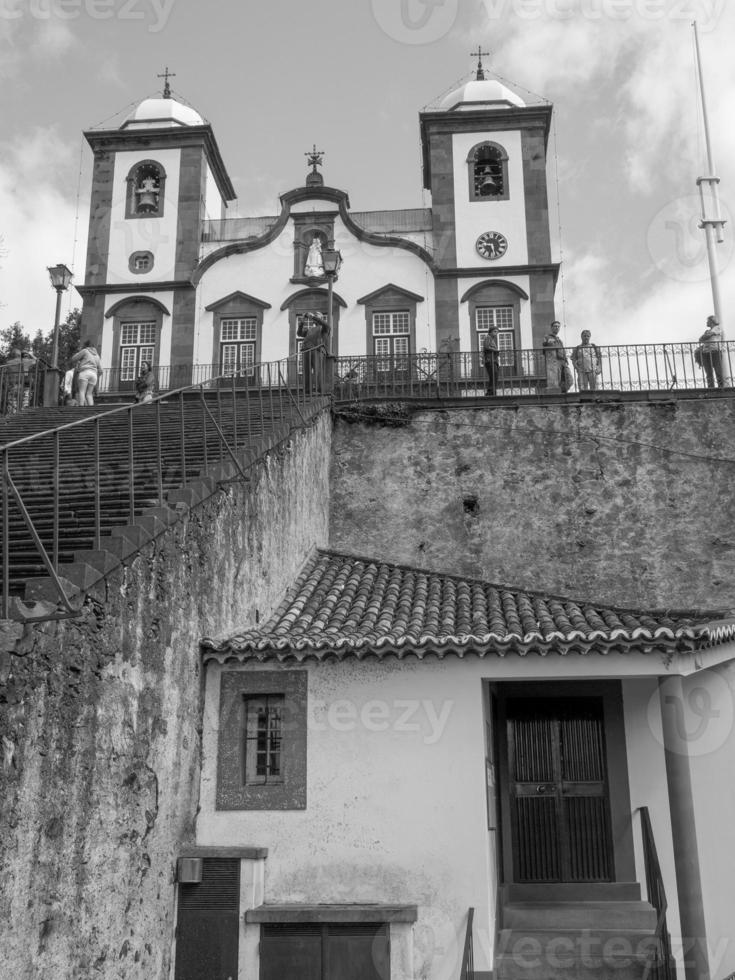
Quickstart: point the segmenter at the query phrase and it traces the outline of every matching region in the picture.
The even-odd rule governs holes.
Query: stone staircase
[[[585,899],[571,890],[559,900],[541,900],[530,891],[525,895],[521,892],[505,897],[501,915],[501,927],[496,950],[494,980],[641,980],[655,952],[656,911],[649,903],[641,900],[639,886],[631,884],[619,886],[596,886]]]
[[[327,406],[329,400],[319,395],[297,406],[281,394],[276,402],[251,394],[215,392],[205,394],[206,408],[199,394],[136,407],[132,412],[100,415],[100,407],[38,408],[0,421],[0,447],[31,436],[39,437],[7,451],[9,471],[45,550],[52,556],[57,535],[58,572],[72,592],[83,592],[145,544],[183,516],[180,508],[194,506],[210,496],[222,481],[241,479],[245,469]],[[10,619],[52,618],[59,596],[16,501],[9,495],[7,541],[0,540],[0,589],[7,547]],[[87,419],[87,424],[57,428]],[[94,526],[99,513],[99,541]],[[94,462],[98,442],[99,466]]]

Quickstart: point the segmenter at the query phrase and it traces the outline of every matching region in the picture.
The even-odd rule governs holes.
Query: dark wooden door
[[[390,980],[388,925],[379,924],[293,924],[275,925],[263,924],[261,931],[260,954],[260,980]]]
[[[611,880],[613,868],[602,698],[576,697],[540,699],[511,699],[506,702],[506,714],[511,831],[513,855],[513,879],[517,882],[591,882]]]
[[[175,980],[238,980],[238,944],[240,877],[240,861],[236,859],[204,859],[202,881],[197,884],[180,884],[179,891],[176,944]]]

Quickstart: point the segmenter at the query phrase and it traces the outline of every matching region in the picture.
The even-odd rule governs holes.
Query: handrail
[[[472,933],[474,913],[474,908],[470,906],[468,913],[464,947],[459,980],[474,980],[473,940]]]
[[[69,499],[86,478],[90,511],[88,533],[98,551],[103,527],[102,477],[112,465],[123,468],[116,478],[124,501],[116,501],[122,508],[122,523],[134,521],[140,495],[136,483],[136,470],[143,466],[150,490],[143,497],[155,495],[159,506],[164,502],[164,473],[162,458],[161,406],[178,402],[178,412],[167,417],[169,429],[164,447],[174,452],[177,486],[187,485],[187,461],[196,459],[197,445],[202,453],[204,470],[229,458],[242,478],[246,474],[237,454],[253,445],[252,400],[257,399],[256,415],[263,419],[261,430],[279,425],[287,418],[303,425],[312,412],[306,412],[304,407],[319,408],[326,402],[321,393],[307,394],[293,357],[276,363],[264,362],[249,369],[248,376],[235,379],[228,373],[162,393],[144,405],[133,403],[89,413],[85,417],[28,434],[0,445],[0,467],[3,544],[2,565],[3,577],[0,616],[8,618],[10,595],[10,531],[9,508],[11,499],[66,610],[70,604],[58,576],[60,557],[59,531],[61,515],[69,510]],[[33,459],[45,461],[43,440],[52,446],[45,454],[52,460],[46,478],[53,484],[43,502],[47,524],[50,510],[51,524],[46,543],[13,478],[14,465],[20,470],[33,464]],[[115,446],[115,462],[101,462],[106,446],[106,432],[118,417],[123,420],[123,433],[119,428],[111,430],[122,443]],[[65,470],[61,445],[63,439],[73,440],[75,453],[85,452],[84,461]],[[201,423],[189,430],[185,408],[198,393],[201,410]],[[237,427],[237,411],[243,403],[248,423],[245,435]],[[61,484],[69,479],[66,502],[61,499]],[[151,417],[152,427],[142,426],[133,421]],[[276,388],[289,383],[287,401]],[[227,396],[227,408],[223,410],[222,398]],[[261,381],[267,378],[265,393]],[[273,384],[274,374],[280,381]]]
[[[644,806],[639,808],[643,846],[644,863],[648,901],[657,912],[655,935],[656,944],[652,955],[647,959],[642,980],[676,980],[676,971],[671,952],[671,943],[666,921],[668,905],[648,807]]]

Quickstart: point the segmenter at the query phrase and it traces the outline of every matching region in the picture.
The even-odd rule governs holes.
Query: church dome
[[[183,104],[170,97],[161,97],[157,98],[148,98],[142,101],[133,112],[129,115],[120,128],[175,128],[183,126],[195,126],[204,124],[204,119],[191,107]]]
[[[525,102],[515,93],[495,79],[469,80],[442,99],[439,106],[439,111],[468,111],[480,108],[499,109],[525,106]]]

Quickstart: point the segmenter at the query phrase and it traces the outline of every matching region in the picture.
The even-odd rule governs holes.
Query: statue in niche
[[[322,245],[320,239],[315,235],[309,248],[305,263],[304,274],[308,277],[324,277],[324,269],[322,257]]]

